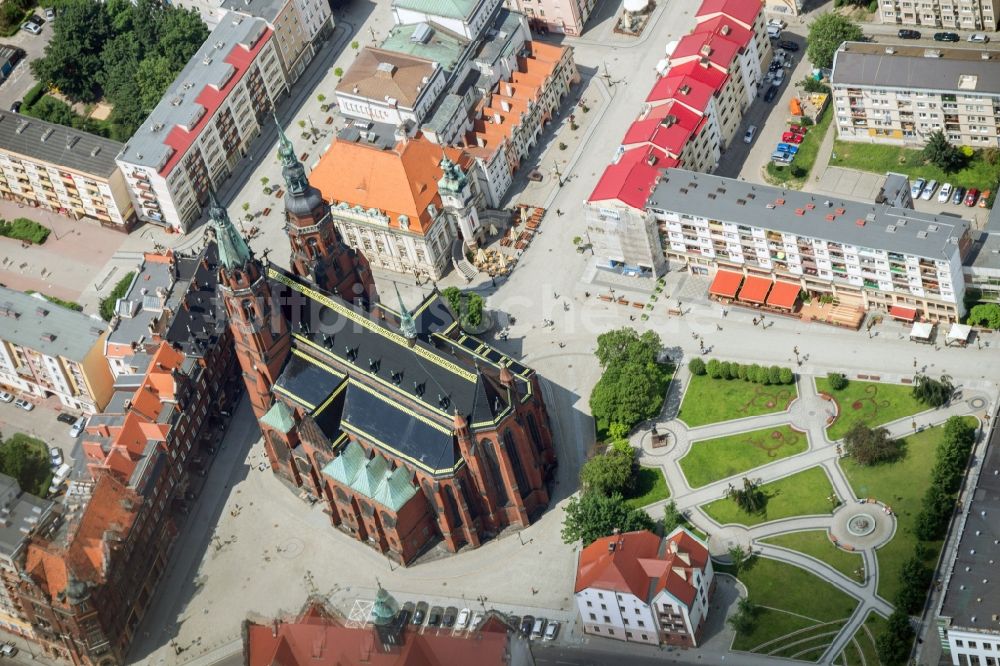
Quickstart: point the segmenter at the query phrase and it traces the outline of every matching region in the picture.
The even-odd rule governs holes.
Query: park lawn
[[[841,439],[855,423],[861,422],[871,427],[881,426],[892,421],[924,411],[929,408],[912,396],[912,387],[904,385],[850,380],[846,388],[840,391],[832,390],[826,377],[816,377],[815,382],[817,390],[832,396],[837,402],[838,414],[833,423],[827,427],[827,435],[832,440]]]
[[[664,476],[660,467],[640,467],[636,475],[635,490],[625,498],[628,505],[633,508],[641,508],[658,501],[668,499],[671,495]]]
[[[780,535],[764,539],[763,542],[791,549],[813,557],[829,565],[853,580],[858,580],[855,571],[862,566],[862,560],[860,554],[848,552],[834,546],[825,530],[809,530]]]
[[[697,488],[708,484],[807,450],[809,437],[804,433],[794,430],[788,424],[774,427],[694,442],[689,452],[678,462],[692,488]]]
[[[833,153],[836,157],[831,157],[829,165],[845,167],[883,174],[888,170],[904,174],[914,179],[918,177],[937,180],[939,184],[947,182],[968,188],[974,187],[980,190],[994,189],[1000,174],[1000,165],[990,165],[975,155],[966,167],[954,173],[946,173],[936,166],[924,161],[920,149],[906,148],[895,146],[850,142],[837,140],[834,144]]]
[[[886,600],[894,600],[899,589],[899,574],[903,565],[913,554],[918,540],[914,532],[917,517],[921,509],[923,495],[930,484],[931,474],[937,446],[943,436],[943,426],[937,426],[901,439],[904,451],[902,458],[894,462],[870,467],[861,466],[849,458],[843,458],[839,462],[856,495],[862,498],[870,497],[879,499],[891,506],[896,516],[897,528],[893,538],[876,552],[879,570],[878,594]],[[928,549],[927,567],[934,568],[942,543],[938,541],[924,542]],[[974,417],[963,417],[974,423]]]
[[[835,492],[823,468],[816,466],[799,472],[790,476],[762,485],[761,489],[768,498],[764,511],[757,514],[749,514],[740,509],[732,499],[724,498],[711,502],[701,507],[712,519],[722,525],[733,523],[749,526],[793,516],[830,514],[833,508],[828,499]]]
[[[800,187],[809,178],[818,155],[819,150],[831,123],[833,113],[831,109],[832,104],[828,104],[822,113],[818,122],[814,125],[809,127],[806,135],[801,144],[797,145],[799,149],[791,165],[780,165],[770,161],[766,168],[768,179],[774,184],[785,184],[791,187]],[[792,170],[796,167],[804,170],[804,175],[798,177],[792,176]]]
[[[876,641],[881,633],[885,631],[887,624],[887,620],[874,612],[870,612],[866,618],[863,625],[856,632],[847,647],[835,661],[836,664],[841,664],[845,666],[878,666],[880,662],[877,655]],[[861,653],[860,658],[858,654],[859,649]]]
[[[691,375],[677,418],[692,428],[708,424],[757,415],[783,411],[797,395],[795,385],[762,385],[738,379],[714,379],[706,375]]]
[[[847,594],[812,574],[796,566],[763,557],[755,557],[748,563],[737,578],[746,586],[750,601],[762,608],[754,630],[747,635],[737,634],[733,647],[737,649],[748,650],[792,632],[819,624],[846,620],[853,612],[858,602]],[[782,647],[780,643],[764,650],[769,652],[778,650]],[[802,650],[809,646],[804,644]]]

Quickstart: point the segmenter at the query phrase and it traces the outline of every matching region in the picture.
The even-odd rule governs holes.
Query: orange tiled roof
[[[388,150],[364,143],[335,140],[308,178],[310,183],[321,191],[324,198],[333,205],[343,202],[366,209],[373,208],[384,212],[390,219],[390,227],[400,229],[399,215],[407,215],[411,231],[423,234],[429,230],[432,220],[427,210],[429,203],[440,209],[441,205],[437,184],[442,175],[440,163],[445,152],[451,160],[461,164],[467,160],[460,149],[440,147],[419,135]]]
[[[74,573],[84,579],[93,582],[102,582],[106,568],[105,554],[110,551],[106,547],[106,540],[111,537],[124,539],[130,530],[142,501],[122,483],[109,474],[99,474],[91,497],[75,530],[71,535],[68,551],[68,561]]]
[[[25,564],[25,570],[53,599],[68,585],[68,573],[65,560],[58,554],[47,549],[47,544],[35,543],[29,543],[26,555]]]

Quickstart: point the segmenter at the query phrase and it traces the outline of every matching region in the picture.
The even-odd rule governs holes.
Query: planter
[[[482,335],[493,328],[494,323],[492,314],[484,308],[479,326],[474,327],[467,325],[463,318],[460,322],[462,330],[471,335]]]

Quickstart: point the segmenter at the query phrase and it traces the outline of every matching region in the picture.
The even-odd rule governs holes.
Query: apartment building
[[[883,23],[892,24],[926,26],[930,28],[946,28],[968,30],[997,31],[997,26],[993,0],[924,0],[920,1],[910,0],[879,0],[879,13]]]
[[[963,496],[968,497],[968,505],[957,520],[958,546],[947,554],[951,560],[941,566],[945,571],[943,590],[936,616],[941,645],[954,666],[994,666],[1000,662],[1000,584],[992,574],[995,560],[1000,556],[1000,528],[996,519],[1000,506],[1000,432],[997,425],[997,412],[994,413],[982,464],[976,477],[970,476],[971,489]]]
[[[320,191],[327,202],[338,232],[345,243],[364,255],[371,265],[402,273],[439,280],[451,264],[452,245],[459,236],[473,244],[482,233],[474,200],[481,196],[471,190],[477,186],[477,179],[468,177],[475,164],[462,150],[435,145],[419,135],[409,138],[387,125],[351,125],[340,133],[309,176],[309,183]]]
[[[281,64],[273,31],[263,19],[232,13],[214,29],[206,41],[173,82],[149,117],[126,144],[117,158],[140,219],[183,233],[199,216],[208,198],[208,189],[217,189],[247,153],[250,144],[259,134],[276,100],[288,91],[288,82]]]
[[[130,230],[137,220],[135,208],[115,159],[122,147],[120,143],[85,132],[0,109],[0,197],[21,204],[39,207],[77,219],[92,219],[107,227],[126,232]]]
[[[446,84],[446,74],[444,68],[436,61],[422,57],[370,47],[361,50],[336,87],[337,102],[342,113],[349,118],[385,123],[404,128],[411,135],[417,130]]]
[[[112,390],[112,377],[103,356],[105,324],[101,319],[53,304],[39,295],[30,295],[0,286],[0,385],[12,392],[39,399],[54,397],[66,408],[92,413],[102,410],[110,398]]]
[[[962,265],[971,245],[969,223],[959,218],[921,213],[912,210],[781,189],[679,169],[668,169],[661,175],[645,207],[658,228],[667,257],[696,273],[725,272],[792,283],[809,293],[831,293],[843,301],[857,302],[860,307],[892,311],[911,319],[915,317],[954,321],[964,314],[963,298],[965,291]]]
[[[894,144],[924,144],[931,133],[941,130],[953,144],[982,148],[1000,146],[1000,52],[978,49],[902,46],[850,42],[842,45],[835,54],[831,79],[835,117],[839,139]]]
[[[573,36],[580,36],[598,0],[569,0],[565,3],[558,0],[505,0],[505,6],[527,16],[531,29],[540,33],[553,32]]]
[[[577,607],[585,633],[625,641],[655,645],[666,644],[697,648],[708,612],[710,598],[714,588],[714,573],[707,545],[684,528],[679,527],[663,539],[648,531],[628,532],[598,539],[580,552],[574,589]]]
[[[326,0],[223,0],[217,11],[220,20],[226,20],[226,16],[231,12],[248,17],[264,19],[274,34],[277,54],[289,83],[297,81],[316,54],[324,41],[332,35],[334,24],[330,3]],[[212,28],[216,23],[209,23]]]

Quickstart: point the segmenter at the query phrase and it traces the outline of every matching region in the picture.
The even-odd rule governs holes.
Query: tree
[[[612,365],[628,362],[636,362],[644,365],[657,362],[662,345],[659,335],[652,331],[647,331],[640,335],[635,329],[625,327],[609,331],[598,336],[598,345],[595,353],[601,366],[606,368]]]
[[[922,151],[922,157],[945,172],[950,173],[960,170],[966,164],[967,159],[957,147],[950,142],[942,131],[937,130],[932,132]]]
[[[48,446],[42,441],[17,432],[0,446],[0,472],[16,479],[23,490],[39,497],[46,497],[52,476]]]
[[[978,326],[983,326],[994,329],[1000,329],[1000,305],[993,303],[984,303],[973,306],[968,314],[967,323]]]
[[[663,535],[668,535],[678,527],[684,525],[686,521],[684,515],[678,510],[675,500],[670,500],[664,507],[663,530]]]
[[[896,607],[904,610],[909,614],[914,614],[920,611],[925,601],[927,592],[931,582],[933,573],[923,562],[922,553],[915,553],[904,565],[900,572],[900,579],[901,587],[897,595],[895,602]]]
[[[750,633],[755,626],[759,611],[759,607],[755,604],[747,597],[741,597],[738,602],[737,611],[727,620],[731,627],[738,633]]]
[[[625,424],[629,430],[636,424],[657,414],[662,405],[665,396],[666,382],[665,372],[656,368],[631,363],[626,365],[609,367],[602,375],[591,393],[590,402],[591,411],[600,432],[604,432],[611,423]]]
[[[136,69],[137,90],[142,108],[152,110],[158,103],[176,75],[176,71],[170,59],[164,56],[152,56],[141,61]]]
[[[836,391],[840,391],[846,388],[848,384],[848,380],[844,374],[834,372],[832,373],[828,373],[827,377],[828,383],[831,389]]]
[[[935,540],[943,537],[946,531],[954,509],[955,501],[953,495],[937,485],[931,485],[927,490],[922,501],[922,507],[916,522],[915,533],[919,539],[927,541]]]
[[[608,496],[595,492],[585,492],[581,495],[572,497],[566,506],[565,517],[561,533],[564,543],[574,543],[581,540],[586,547],[597,539],[613,534],[616,529],[623,532],[653,529],[654,525],[648,514],[640,509],[633,509],[626,504],[621,494],[616,493]]]
[[[585,489],[595,491],[607,495],[625,492],[634,481],[634,449],[628,445],[628,454],[624,454],[613,449],[604,454],[595,456],[586,462],[581,469],[580,475],[581,483]]]
[[[342,77],[344,72],[343,68],[338,67],[334,69],[334,73],[338,78],[338,79]]]
[[[689,360],[688,368],[692,375],[698,376],[702,376],[706,374],[706,364],[701,358],[696,357]]]
[[[906,663],[909,657],[915,635],[908,616],[905,611],[897,608],[889,617],[886,629],[876,640],[876,647],[879,660],[886,666],[896,666]]]
[[[736,575],[738,576],[745,566],[748,555],[741,545],[735,545],[730,547],[727,552],[732,566]]]
[[[151,13],[155,21],[156,39],[153,51],[156,55],[167,58],[174,72],[178,74],[209,36],[209,31],[197,11],[170,7],[165,11],[159,8]]]
[[[742,487],[738,488],[730,484],[726,493],[726,497],[735,501],[739,508],[745,512],[750,514],[762,512],[766,506],[767,499],[764,493],[760,490],[760,486],[759,482],[753,481],[746,477],[742,478]]]
[[[809,29],[807,41],[808,46],[807,55],[814,66],[820,68],[832,68],[833,56],[843,41],[859,41],[863,39],[863,33],[860,27],[852,21],[838,14],[828,13],[822,15],[813,21]]]
[[[884,428],[873,429],[860,422],[854,425],[844,436],[844,450],[860,464],[866,466],[871,466],[896,459],[901,453],[899,442],[891,437],[888,430]]]
[[[706,369],[708,376],[714,379],[718,379],[722,377],[722,364],[718,360],[714,359],[710,359],[706,365]]]
[[[924,374],[918,374],[915,379],[912,391],[913,397],[925,404],[935,408],[940,407],[948,403],[954,390],[954,386],[951,381],[951,377],[946,374],[942,375],[939,380],[935,380]]]
[[[61,6],[58,20],[49,25],[54,35],[45,48],[44,57],[31,62],[31,69],[37,79],[49,86],[57,88],[73,101],[94,102],[100,98],[99,76],[103,68],[101,52],[109,33],[110,26],[102,4],[91,0],[66,0]]]
[[[780,384],[788,385],[794,383],[794,374],[790,368],[780,368],[779,376]]]

